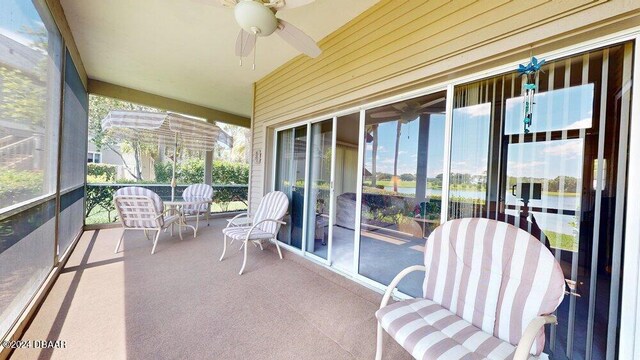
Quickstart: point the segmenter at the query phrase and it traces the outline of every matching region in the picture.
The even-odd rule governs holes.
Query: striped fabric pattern
[[[102,129],[119,138],[139,140],[146,142],[157,142],[167,144],[173,144],[177,133],[178,140],[182,147],[194,150],[209,151],[213,148],[216,142],[221,143],[229,147],[233,145],[232,137],[215,124],[199,119],[174,113],[158,113],[139,111],[131,111],[118,110],[110,112],[101,122]]]
[[[164,218],[160,217],[157,221],[155,218],[163,212],[164,206],[160,197],[154,191],[140,187],[127,187],[117,190],[114,195],[115,205],[122,217],[121,220],[125,227],[148,228],[155,228],[162,227]],[[130,196],[145,197],[138,200],[126,200],[118,197],[120,196]],[[126,206],[138,206],[140,209],[131,210],[126,208]]]
[[[511,359],[515,351],[515,346],[499,339],[479,329],[442,306],[431,300],[425,299],[411,299],[392,304],[377,311],[376,316],[382,327],[402,346],[416,359],[425,360],[482,359]]]
[[[251,227],[229,227],[223,229],[223,234],[234,240],[245,240],[248,233]],[[251,233],[249,240],[271,239],[275,237],[273,233],[266,232],[259,229],[254,229]]]
[[[253,223],[256,224],[265,219],[270,219],[281,220],[288,209],[289,200],[285,193],[278,191],[274,191],[267,194],[262,198],[257,210],[253,216]],[[256,226],[265,233],[270,233],[274,238],[279,228],[279,224],[272,222],[266,222]]]
[[[210,201],[213,196],[213,189],[210,185],[204,184],[194,184],[188,186],[183,192],[182,196],[185,201],[193,201],[206,200]],[[205,213],[209,210],[209,204],[205,203],[199,205],[193,204],[187,204],[183,206],[182,211],[186,214],[191,215]]]
[[[517,345],[529,322],[537,316],[553,313],[563,299],[565,287],[563,272],[553,255],[535,238],[525,231],[506,223],[488,219],[466,218],[449,221],[436,229],[428,238],[425,253],[426,274],[423,286],[423,295],[481,330],[513,345]],[[544,347],[544,331],[541,330],[531,349],[532,354],[539,355]]]

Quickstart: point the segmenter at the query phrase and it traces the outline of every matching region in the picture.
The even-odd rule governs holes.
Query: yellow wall
[[[526,58],[530,55],[561,48],[582,41],[640,25],[640,0],[430,0],[383,0],[321,41],[322,55],[315,59],[300,55],[256,83],[254,96],[253,141],[253,152],[260,151],[263,155],[260,163],[253,159],[251,175],[251,205],[254,209],[270,183],[270,159],[272,150],[271,129],[289,121],[300,120],[355,106],[370,101]]]

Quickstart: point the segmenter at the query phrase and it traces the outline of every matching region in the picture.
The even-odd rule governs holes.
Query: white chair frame
[[[513,360],[529,360],[531,356],[529,352],[537,335],[539,330],[548,324],[557,324],[557,320],[556,316],[550,314],[536,317],[529,323],[522,336],[514,354]],[[380,309],[386,307],[400,281],[410,273],[417,271],[426,271],[425,265],[415,265],[406,268],[399,273],[392,281],[387,288],[385,292],[380,305]],[[383,351],[384,330],[378,320],[377,328],[376,360],[381,360]]]
[[[150,240],[148,233],[150,231],[156,231],[151,254],[154,254],[161,231],[167,229],[175,222],[179,220],[180,216],[176,209],[170,208],[158,214],[153,201],[150,197],[138,195],[116,195],[113,201],[123,228],[122,234],[117,244],[114,252],[118,253],[125,234],[127,230],[140,230],[144,231],[146,238]],[[144,221],[152,221],[157,225],[153,227],[143,227],[127,226],[124,220],[129,220],[134,221],[139,220],[140,210],[144,210],[143,214],[156,214],[155,218],[151,219],[144,219]],[[169,221],[165,221],[164,216],[173,211],[177,216]],[[180,226],[178,226],[179,237],[183,240],[182,230]],[[132,202],[136,205],[128,205],[124,202]]]
[[[272,238],[266,240],[273,241],[276,246],[278,253],[280,259],[283,259],[282,253],[276,238],[280,226],[286,224],[284,221],[273,219],[265,219],[255,224],[252,224],[246,236],[240,249],[241,251],[244,247],[244,256],[242,266],[238,275],[242,275],[247,263],[248,244],[251,240],[252,244],[257,247],[259,246],[261,250],[264,250],[262,243],[265,239],[261,239],[253,240],[250,239],[251,234],[256,228],[259,225],[266,222],[274,222],[278,224]],[[250,217],[249,213],[243,213],[238,215],[237,215],[229,221],[227,228],[232,227],[237,227],[233,223],[233,221],[243,216]],[[219,261],[222,261],[225,255],[227,247],[227,235],[224,235],[223,246],[223,251]],[[233,244],[233,238],[231,242]]]

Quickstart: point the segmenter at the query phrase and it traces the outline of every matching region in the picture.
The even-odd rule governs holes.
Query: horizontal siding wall
[[[266,127],[359,105],[375,98],[457,76],[461,69],[474,67],[489,68],[505,63],[508,55],[538,50],[550,42],[571,41],[571,36],[587,33],[586,27],[601,28],[631,18],[631,24],[640,25],[633,16],[639,16],[640,1],[626,0],[582,0],[562,1],[540,0],[459,0],[455,1],[447,0],[383,0],[320,42],[323,54],[315,59],[300,55],[256,83],[254,96],[253,151],[261,151],[263,155],[260,164],[253,159],[251,175],[251,209],[255,207],[266,190],[264,184],[270,182],[266,170],[272,150],[266,146]]]

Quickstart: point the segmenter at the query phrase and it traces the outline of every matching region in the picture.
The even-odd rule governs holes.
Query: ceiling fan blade
[[[247,32],[241,29],[236,41],[235,50],[235,55],[241,57],[245,57],[249,55],[254,48],[256,40],[256,35]]]
[[[283,0],[279,1],[271,1],[277,4],[275,6],[277,10],[289,9],[307,5],[315,1],[316,0]]]
[[[391,108],[392,107],[396,109],[401,112],[407,111],[405,110],[410,107],[409,106],[406,102],[400,102],[398,103],[391,104]]]
[[[299,51],[313,58],[315,58],[321,54],[321,50],[313,39],[296,27],[289,23],[283,20],[279,20],[278,28],[276,31],[279,36]]]
[[[237,4],[237,0],[192,0],[192,1],[207,5],[209,5],[217,7],[225,7],[232,8]]]
[[[370,117],[375,119],[380,118],[387,118],[399,116],[401,114],[400,112],[391,110],[392,111],[382,111],[374,113],[369,114]]]
[[[430,106],[441,102],[445,100],[445,97],[441,97],[441,98],[436,99],[428,102],[419,106],[420,109],[422,109]]]

